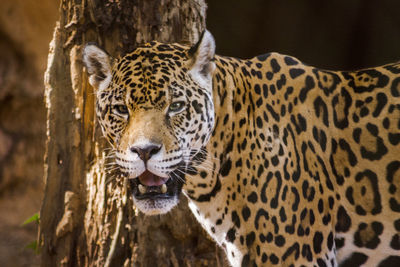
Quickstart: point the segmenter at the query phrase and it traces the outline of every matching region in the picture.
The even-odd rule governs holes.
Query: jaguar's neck
[[[253,157],[244,152],[256,144],[246,143],[247,135],[254,135],[257,126],[255,114],[256,102],[252,94],[253,82],[249,73],[252,69],[245,63],[249,61],[232,58],[216,57],[216,68],[213,78],[213,97],[215,116],[215,124],[212,136],[206,148],[207,158],[204,163],[197,168],[199,174],[193,179],[187,179],[186,193],[190,200],[189,206],[202,225],[215,239],[220,245],[224,244],[226,233],[232,226],[232,220],[225,220],[231,217],[231,211],[226,208],[234,203],[246,203],[245,194],[241,195],[237,192],[241,190],[245,191],[246,181],[240,180],[236,175],[248,176],[240,171],[243,166],[252,164]],[[268,137],[272,138],[272,132],[266,129],[264,135],[266,141]],[[253,183],[256,178],[251,176],[246,179],[248,184]],[[200,181],[196,184],[190,184],[192,181]],[[238,117],[247,119],[241,121]],[[241,103],[253,103],[247,105]],[[236,174],[232,171],[234,168]]]
[[[201,179],[187,179],[187,193],[190,199],[200,203],[204,201],[208,203],[211,199],[216,197],[216,194],[222,191],[222,183],[227,179],[223,179],[229,171],[232,166],[232,159],[228,158],[233,149],[233,145],[235,137],[233,133],[235,129],[234,110],[236,90],[243,90],[243,83],[239,84],[234,74],[226,71],[228,69],[234,69],[244,64],[241,60],[229,58],[227,61],[222,57],[217,56],[215,61],[216,65],[216,69],[213,76],[213,99],[215,118],[215,123],[212,135],[205,149],[208,153],[204,163],[197,167],[198,173]],[[193,180],[201,182],[196,184],[190,184]]]

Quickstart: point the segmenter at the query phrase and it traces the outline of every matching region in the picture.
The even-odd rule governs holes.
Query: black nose
[[[146,162],[150,159],[152,155],[156,154],[161,148],[161,145],[153,144],[148,144],[150,145],[140,146],[134,146],[130,148],[131,151],[138,154],[141,159],[145,162]]]

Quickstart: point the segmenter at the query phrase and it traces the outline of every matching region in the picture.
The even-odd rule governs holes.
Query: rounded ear
[[[84,46],[83,52],[83,61],[89,75],[89,82],[94,88],[98,90],[102,90],[106,89],[111,81],[111,57],[104,50],[99,47],[94,43],[89,43]]]
[[[201,35],[199,40],[188,52],[190,62],[190,66],[189,68],[193,78],[201,82],[205,80],[207,81],[211,79],[211,76],[215,68],[215,64],[213,60],[215,53],[215,43],[214,39],[212,35],[209,31],[205,30]]]

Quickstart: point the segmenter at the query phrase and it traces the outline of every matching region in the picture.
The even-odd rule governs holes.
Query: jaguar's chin
[[[154,215],[167,213],[175,206],[179,203],[179,196],[183,187],[182,179],[165,178],[157,176],[149,171],[146,171],[138,177],[130,179],[130,186],[135,206],[142,212],[148,215]]]

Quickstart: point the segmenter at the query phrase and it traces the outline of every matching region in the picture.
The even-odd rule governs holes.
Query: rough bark
[[[135,1],[125,0],[106,1],[94,0],[62,0],[60,8],[60,19],[55,29],[49,53],[47,70],[45,75],[47,118],[47,140],[45,162],[45,194],[41,210],[40,239],[43,266],[221,266],[224,256],[196,222],[187,208],[185,199],[170,213],[163,216],[145,217],[134,209],[127,185],[127,181],[114,175],[112,171],[105,168],[108,161],[106,142],[101,136],[94,113],[94,91],[88,84],[81,60],[81,49],[86,42],[93,41],[103,47],[114,57],[134,49],[138,44],[154,40],[169,42],[184,42],[190,44],[196,41],[205,24],[205,4],[203,0],[184,1],[174,0]]]

